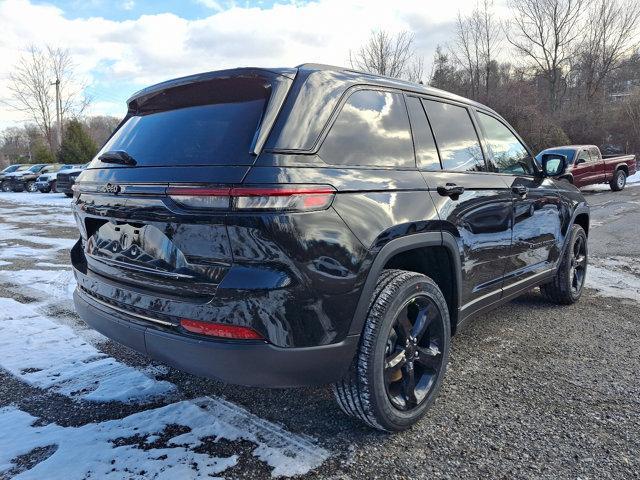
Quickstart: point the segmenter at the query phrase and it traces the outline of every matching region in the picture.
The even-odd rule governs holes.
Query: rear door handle
[[[465,189],[461,186],[457,186],[456,184],[452,183],[448,183],[444,186],[437,186],[437,192],[442,196],[447,196],[451,197],[455,200],[462,194],[463,194]]]
[[[512,192],[522,197],[523,197],[528,193],[528,189],[526,186],[522,185],[514,185],[516,186],[512,186]]]

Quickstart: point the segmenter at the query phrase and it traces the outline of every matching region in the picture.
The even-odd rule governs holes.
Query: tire
[[[575,303],[580,297],[583,290],[587,272],[588,256],[587,236],[584,230],[581,226],[573,224],[570,234],[569,243],[564,254],[559,268],[553,280],[550,282],[541,286],[541,293],[551,302],[561,305],[569,305]]]
[[[66,192],[64,193],[66,197],[70,198],[73,197],[73,193],[68,193]]]
[[[29,181],[24,184],[24,190],[25,190],[30,193],[34,193],[37,191],[37,187],[35,187],[35,182],[31,181]]]
[[[58,193],[57,190],[57,181],[53,180],[55,181],[51,182],[50,192],[54,193]]]
[[[627,178],[626,174],[623,169],[618,169],[615,173],[610,183],[610,187],[612,191],[619,191],[623,190],[626,185],[626,178]]]
[[[434,401],[441,386],[448,362],[450,343],[450,322],[448,308],[444,296],[433,280],[422,274],[400,270],[384,270],[380,276],[373,293],[359,347],[349,370],[343,379],[333,385],[333,391],[340,408],[348,415],[364,422],[375,429],[393,432],[407,429],[418,421]],[[409,388],[412,377],[416,388]]]
[[[0,186],[0,187],[3,192],[10,192],[11,190],[11,188],[9,182],[5,181],[4,180]]]
[[[43,187],[43,188],[38,189],[40,193],[47,193],[51,192],[51,188],[47,187]]]

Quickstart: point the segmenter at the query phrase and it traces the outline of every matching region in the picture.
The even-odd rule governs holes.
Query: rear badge
[[[102,186],[100,190],[104,193],[111,193],[116,195],[121,192],[121,188],[119,185],[115,184],[107,183],[106,185]]]

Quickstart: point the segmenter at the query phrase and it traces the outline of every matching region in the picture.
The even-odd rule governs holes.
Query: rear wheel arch
[[[383,247],[375,257],[367,275],[350,329],[350,334],[361,334],[363,329],[371,297],[377,281],[384,269],[398,269],[425,274],[434,280],[445,296],[449,310],[449,314],[451,321],[451,332],[454,332],[458,321],[459,299],[461,280],[461,266],[457,243],[451,234],[438,232],[429,232],[410,235],[392,240]]]
[[[624,172],[625,174],[628,178],[629,174],[629,168],[627,164],[620,164],[616,167],[616,171],[619,170],[625,171]]]
[[[589,231],[589,214],[586,212],[582,212],[577,215],[573,223],[581,226],[585,232],[585,233],[588,237]]]

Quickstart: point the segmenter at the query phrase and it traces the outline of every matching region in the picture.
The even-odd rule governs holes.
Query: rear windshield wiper
[[[97,158],[104,163],[110,163],[134,166],[137,164],[136,160],[130,155],[127,152],[119,150],[112,151],[108,151],[102,154]]]

